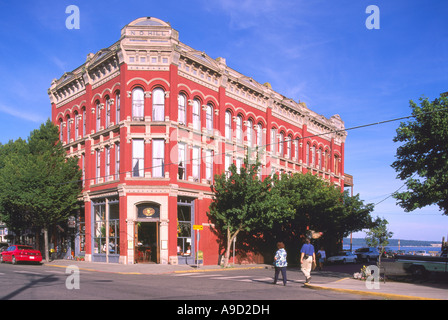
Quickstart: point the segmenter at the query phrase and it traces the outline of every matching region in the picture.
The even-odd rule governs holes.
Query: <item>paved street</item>
[[[22,265],[0,264],[0,298],[6,300],[20,299],[59,300],[96,299],[119,300],[178,300],[183,301],[194,300],[328,300],[366,299],[366,297],[353,294],[318,290],[312,290],[303,286],[304,279],[302,274],[296,269],[288,270],[288,284],[285,288],[280,282],[276,285],[272,285],[273,275],[273,269],[232,270],[221,272],[191,272],[150,275],[146,274],[129,274],[109,273],[86,270],[79,270],[79,289],[68,289],[72,282],[73,273],[66,273],[66,269],[43,265]],[[338,276],[329,271],[313,276],[313,282],[317,283],[329,281],[327,277],[333,277]]]

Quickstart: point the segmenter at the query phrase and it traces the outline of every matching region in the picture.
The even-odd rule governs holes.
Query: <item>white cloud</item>
[[[45,121],[46,119],[44,116],[26,111],[10,107],[0,104],[0,113],[4,113],[14,117],[17,118],[28,121],[37,123],[41,123]]]

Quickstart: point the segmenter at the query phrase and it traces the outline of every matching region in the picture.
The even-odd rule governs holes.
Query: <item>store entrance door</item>
[[[135,259],[135,263],[160,263],[160,258],[158,242],[159,243],[159,222],[136,222],[135,229],[136,236]]]

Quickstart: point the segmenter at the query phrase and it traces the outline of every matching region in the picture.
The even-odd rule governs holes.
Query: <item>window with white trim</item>
[[[187,150],[186,144],[182,143],[178,143],[178,179],[184,180],[185,178],[186,180],[186,148]]]
[[[200,102],[198,99],[194,99],[193,102],[192,114],[193,116],[193,129],[196,130],[201,130],[201,126],[200,115],[201,111]]]
[[[186,96],[183,94],[179,94],[178,99],[178,123],[181,125],[186,125]]]
[[[164,177],[164,156],[165,140],[163,139],[153,139],[152,142],[152,177]]]
[[[132,176],[135,177],[144,177],[144,140],[142,139],[133,139],[132,142]]]
[[[209,183],[212,183],[213,179],[213,151],[211,150],[206,150],[206,181],[207,179]]]
[[[165,94],[164,90],[160,88],[157,88],[153,90],[152,96],[153,100],[152,99],[153,104],[152,113],[152,120],[155,121],[164,121],[165,115]]]
[[[208,104],[206,108],[206,128],[209,133],[213,133],[213,106],[209,104]]]
[[[192,170],[193,180],[197,182],[201,181],[200,180],[200,173],[201,153],[201,148],[196,146],[193,147],[192,164]]]
[[[233,139],[232,138],[232,127],[231,123],[232,119],[232,116],[230,111],[226,111],[225,114],[225,138],[229,140]]]
[[[144,92],[142,88],[138,87],[132,90],[132,119],[135,121],[143,121],[144,119]]]

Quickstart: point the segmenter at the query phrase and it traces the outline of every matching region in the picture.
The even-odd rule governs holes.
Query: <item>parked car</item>
[[[40,263],[42,260],[42,256],[40,251],[36,250],[32,247],[27,245],[13,245],[8,247],[5,251],[1,252],[0,261],[1,263],[6,262],[10,262],[13,264],[20,262],[31,262]]]
[[[337,255],[329,257],[327,260],[328,263],[344,263],[342,264],[349,263],[356,263],[357,261],[357,256],[353,253],[349,251],[342,251],[337,254]]]
[[[420,251],[416,251],[415,255],[424,256],[429,256],[431,255],[424,250],[418,250]]]
[[[397,258],[397,256],[401,256],[406,254],[406,251],[404,250],[397,250],[395,253],[394,257]]]
[[[374,261],[378,260],[379,256],[379,251],[375,248],[370,247],[366,248],[362,248],[355,250],[355,253],[357,257],[358,261],[366,261],[368,264],[370,261]]]

